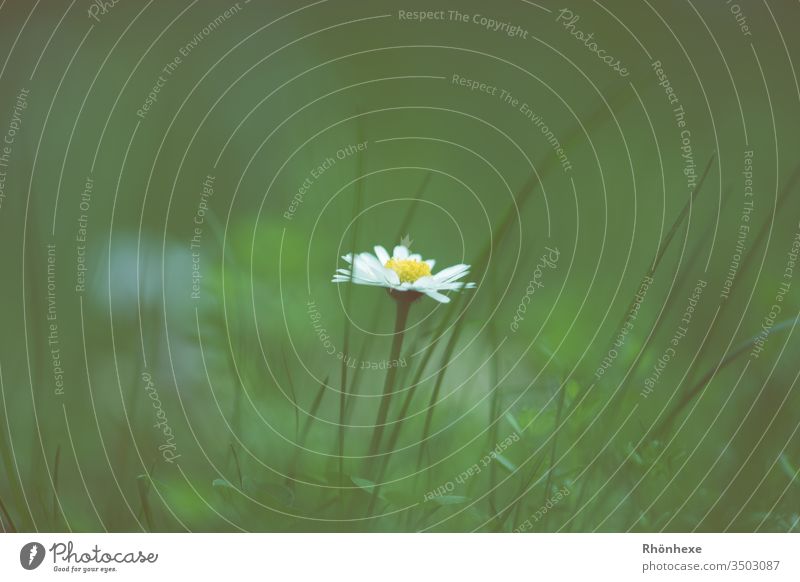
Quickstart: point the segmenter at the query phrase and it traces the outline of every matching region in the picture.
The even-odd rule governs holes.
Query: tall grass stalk
[[[149,531],[151,532],[155,531],[153,512],[149,500],[149,492],[152,486],[152,476],[156,463],[154,460],[149,471],[145,474],[137,476],[137,490],[140,500],[141,507],[136,517],[137,521],[143,517]]]
[[[13,521],[6,507],[1,498],[0,499],[0,524],[2,527],[2,533],[13,533],[17,531]]]
[[[668,320],[667,316],[672,312],[672,308],[675,304],[674,298],[683,296],[684,291],[690,282],[689,278],[685,276],[679,278],[676,284],[670,291],[663,308],[651,329],[640,351],[644,354],[650,346],[652,342],[658,335],[663,326]],[[702,250],[706,248],[714,232],[710,229],[706,229],[701,238],[695,245],[686,264],[683,269],[684,274],[693,272],[695,264],[703,255]],[[628,373],[626,382],[631,383],[636,377],[638,371],[644,360],[638,356],[631,366]],[[723,196],[723,207],[725,207],[733,191],[729,188]]]
[[[404,338],[409,311],[412,303],[418,296],[410,295],[414,292],[397,292],[391,294],[395,301],[396,309],[396,314],[393,339],[388,362],[395,362],[399,360]],[[376,455],[379,450],[394,389],[398,366],[390,366],[387,372],[383,391],[369,449],[370,456]]]
[[[695,398],[713,378],[717,371],[730,364],[750,346],[755,338],[751,338],[744,342],[730,354],[724,357],[718,365],[708,370],[704,376],[687,390],[673,409],[663,421],[656,428],[650,429],[653,435],[662,436],[689,402]],[[747,268],[774,224],[767,218],[762,225],[757,235],[740,264],[739,273],[743,274],[747,272]],[[800,164],[798,164],[784,185],[776,201],[775,214],[779,214],[781,210],[800,180]],[[721,327],[713,324],[708,333],[708,338],[700,348],[697,356],[694,361],[699,363],[710,346],[715,345],[714,338]],[[735,293],[741,286],[741,276],[734,279],[728,300],[720,305],[716,320],[721,322],[723,314]],[[785,328],[784,324],[794,320],[788,320],[773,327],[770,334]],[[691,382],[695,376],[689,376]]]
[[[533,171],[515,195],[514,202],[510,204],[506,212],[473,263],[474,272],[483,273],[486,269],[493,249],[499,249],[515,219],[533,193],[541,184],[541,179],[555,167],[554,158],[547,156],[542,167],[542,176]],[[438,401],[438,394],[453,350],[461,333],[465,321],[463,309],[458,311],[460,297],[450,304],[450,308],[443,317],[440,332],[435,335],[434,343],[438,341],[453,319],[455,320],[449,341],[442,357],[435,385],[431,397],[422,436],[416,471],[419,471],[432,420],[433,408]],[[584,127],[591,128],[607,118],[605,105],[596,109],[589,117]],[[573,143],[581,134],[581,127],[576,127],[567,137],[565,144]],[[621,90],[613,97],[612,101],[630,98]]]
[[[233,444],[229,444],[229,448],[233,458],[239,485],[240,489],[244,489],[243,480],[243,475],[239,458],[235,448]]]
[[[680,400],[660,424],[652,432],[654,439],[662,436],[672,424],[680,413],[709,383],[720,371],[728,366],[754,346],[762,334],[760,333],[744,341],[717,365],[708,370],[697,383],[684,393]],[[800,318],[791,318],[778,323],[765,332],[765,337],[781,332],[800,323]]]
[[[428,348],[416,368],[413,378],[409,384],[401,407],[397,414],[387,441],[380,470],[378,474],[377,483],[378,488],[386,473],[395,448],[408,414],[408,411],[418,388],[421,382],[421,378],[435,348],[435,340]],[[418,335],[411,353],[417,353],[421,339],[425,335],[424,329]]]
[[[450,308],[442,320],[441,331],[436,337],[437,342],[449,325],[453,314],[457,314],[453,323],[451,333],[441,358],[433,390],[429,402],[421,438],[417,462],[417,473],[421,469],[423,457],[427,449],[427,441],[432,423],[434,409],[437,404],[440,390],[455,347],[462,331],[465,320],[465,312],[469,304],[460,309],[464,295],[460,294],[450,303]],[[512,225],[518,209],[522,208],[525,202],[540,183],[537,175],[533,173],[518,192],[515,198],[515,203],[511,204],[505,215],[482,250],[473,264],[474,271],[482,273],[486,270],[492,250],[500,247]]]
[[[646,272],[645,277],[653,278],[657,271],[676,234],[688,215],[700,192],[716,157],[716,152],[710,158],[696,186],[691,193],[682,210],[676,218],[667,234],[660,244],[653,262]],[[626,379],[631,376],[629,370],[609,405],[609,420],[602,422],[604,426],[615,421],[622,408],[621,404],[628,390],[629,383]],[[598,459],[588,468],[582,478],[582,485],[575,506],[580,508],[588,490],[588,486],[600,461]],[[587,383],[582,388],[579,394],[570,404],[568,416],[572,415],[573,409],[583,403],[589,397],[592,385],[596,387],[596,383]],[[636,294],[631,299],[627,308],[623,314],[618,325],[614,329],[607,346],[612,346],[615,338],[624,325],[627,317],[636,302]],[[641,349],[633,365],[640,359],[644,349]],[[665,304],[664,311],[668,310],[669,306]],[[649,337],[653,336],[652,329]]]
[[[757,250],[761,245],[768,234],[772,232],[773,222],[767,218],[762,225],[757,235],[740,264],[739,271],[740,275],[744,274],[755,256]],[[779,215],[781,210],[790,197],[790,193],[794,190],[800,180],[800,163],[798,163],[779,194],[775,209],[775,215]],[[708,334],[708,340],[701,346],[695,361],[700,362],[710,346],[717,345],[715,341],[720,326],[713,324]],[[736,292],[741,286],[741,276],[736,276],[733,281],[728,299],[721,304],[716,321],[722,321],[722,315],[726,310]],[[694,379],[694,375],[689,376],[690,381]],[[693,373],[694,369],[689,371]]]
[[[302,452],[309,435],[312,426],[326,391],[330,389],[329,382],[327,375],[318,388],[317,393],[308,412],[308,416],[296,443],[296,448],[289,465],[287,476],[285,481],[287,485],[293,485],[293,481],[297,474],[297,469]]]
[[[56,449],[54,460],[53,492],[52,507],[52,517],[55,528],[53,529],[57,529],[59,521],[59,509],[60,507],[58,494],[59,486],[61,451],[61,445],[59,444]]]
[[[421,469],[424,455],[427,450],[428,442],[435,408],[438,401],[441,388],[445,377],[445,373],[450,363],[455,346],[459,338],[461,326],[458,326],[451,335],[440,360],[440,365],[429,401],[425,418],[420,444],[417,461],[417,472]],[[463,312],[457,321],[458,322],[463,321]]]
[[[285,351],[282,350],[282,358],[286,374],[289,390],[289,394],[294,414],[294,422],[295,442],[298,442],[299,436],[299,427],[300,423],[299,416],[300,408],[291,372],[286,355]]]
[[[499,425],[498,418],[500,407],[500,372],[499,353],[495,352],[490,363],[490,384],[493,388],[490,400],[488,417],[489,427],[487,438],[487,450],[491,450],[495,447],[498,440]],[[493,462],[490,466],[489,477],[490,488],[487,501],[491,514],[496,514],[495,489],[497,478],[497,464]],[[498,333],[496,319],[492,318],[488,327],[488,332],[490,345],[494,346],[498,344]],[[497,277],[492,277],[490,289],[492,296],[498,297]]]
[[[22,509],[28,507],[26,498],[23,493],[20,478],[12,464],[12,457],[13,451],[8,447],[11,442],[11,431],[10,422],[5,422],[9,419],[5,396],[5,385],[2,365],[0,365],[0,395],[3,406],[3,423],[6,429],[0,433],[0,455],[8,482],[9,489],[13,497],[13,501],[16,507],[21,513],[19,526],[25,530],[34,530],[32,516],[26,516]],[[8,519],[10,523],[13,523],[9,514]]]
[[[338,430],[338,463],[339,483],[340,487],[344,485],[345,480],[344,469],[344,457],[348,392],[348,362],[350,354],[350,346],[351,326],[350,313],[352,302],[352,292],[355,269],[353,268],[351,272],[350,284],[345,287],[345,305],[343,337],[343,355],[340,376],[340,384]],[[359,222],[357,218],[362,208],[363,190],[363,178],[357,181],[352,215],[353,225],[350,247],[351,257],[355,257],[357,251]],[[358,168],[357,172],[358,176],[363,176],[363,154],[357,157]]]
[[[541,180],[556,167],[554,157],[547,155],[541,166],[541,176],[533,170],[515,195],[514,202],[510,204],[505,214],[473,263],[474,272],[482,273],[486,270],[492,251],[500,248],[517,216],[533,193],[541,184]],[[459,311],[459,301],[455,300],[450,304],[450,308],[443,319],[441,327],[442,332],[448,328],[453,317],[455,320],[449,341],[442,357],[435,385],[429,402],[429,406],[421,439],[417,463],[417,472],[420,471],[433,416],[433,409],[438,401],[439,391],[454,348],[458,340],[465,321],[463,309]],[[564,143],[568,145],[575,142],[582,134],[584,128],[589,131],[603,121],[609,119],[608,108],[605,103],[591,113],[582,127],[577,125],[567,136]],[[633,99],[629,91],[620,90],[611,98],[611,102],[624,104]],[[436,334],[435,343],[442,334]]]
[[[556,414],[552,431],[551,436],[552,443],[550,452],[549,465],[546,473],[547,475],[543,493],[542,503],[543,507],[549,498],[551,488],[556,459],[558,436],[561,426],[561,420],[566,391],[565,387],[566,383],[564,380],[559,383],[559,397]],[[542,528],[547,532],[547,525],[549,522],[550,512],[545,513],[545,520]]]
[[[419,202],[427,188],[431,178],[431,173],[427,172],[419,185],[399,227],[396,232],[394,240],[398,241],[409,232],[410,226],[419,206]],[[360,371],[360,367],[357,367],[352,373],[352,377],[348,395],[353,396],[357,394],[360,380],[363,376]],[[371,328],[375,329],[383,310],[383,303],[380,302],[375,305],[371,320]],[[367,352],[371,342],[362,340],[357,361],[362,362],[367,359]],[[353,398],[349,398],[345,413],[345,423],[351,414],[353,406],[351,404]]]
[[[380,481],[381,474],[386,463],[375,457],[378,454],[390,407],[399,366],[391,365],[388,370],[370,445],[369,453],[370,457],[369,462],[376,468],[372,471],[376,477],[367,511],[367,515],[371,515],[379,497]],[[395,329],[389,359],[390,363],[399,361],[409,312],[411,305],[420,295],[413,292],[389,292],[395,300],[396,310]]]
[[[660,244],[653,262],[646,272],[644,278],[653,278],[663,258],[668,250],[675,235],[685,220],[694,204],[710,171],[716,156],[715,152],[710,158],[696,186],[689,196],[682,210],[676,218],[667,234]],[[631,299],[619,322],[614,328],[603,354],[604,356],[614,343],[615,339],[624,325],[638,298],[634,294]],[[626,392],[624,384],[613,399],[618,403],[620,403]],[[588,391],[591,384],[587,383],[581,390],[581,396]],[[582,402],[584,398],[576,398],[571,405],[574,406]],[[612,410],[618,410],[619,407],[612,406]]]
[[[521,510],[523,506],[523,502],[527,494],[539,482],[536,478],[545,460],[545,455],[541,454],[537,462],[532,467],[530,475],[527,480],[523,480],[521,484],[515,500],[507,506],[501,514],[497,517],[495,531],[503,531],[506,522],[513,512],[514,516],[513,523],[518,523]]]

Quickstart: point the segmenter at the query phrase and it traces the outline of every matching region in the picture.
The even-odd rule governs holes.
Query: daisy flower
[[[474,288],[476,284],[457,281],[469,273],[469,265],[459,264],[444,269],[435,274],[431,273],[435,265],[435,260],[423,260],[420,254],[411,254],[408,248],[402,245],[395,246],[391,257],[384,247],[379,245],[374,247],[374,253],[364,252],[355,255],[349,254],[342,257],[352,267],[338,269],[332,281],[338,283],[352,282],[357,284],[384,287],[393,295],[397,292],[407,292],[407,300],[413,300],[424,294],[442,303],[448,303],[451,299],[441,291],[459,290],[463,288]]]

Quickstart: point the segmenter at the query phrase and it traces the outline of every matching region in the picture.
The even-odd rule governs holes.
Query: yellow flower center
[[[395,259],[393,258],[386,262],[385,267],[391,269],[397,273],[401,282],[414,282],[422,277],[431,275],[431,268],[427,263],[413,259]]]

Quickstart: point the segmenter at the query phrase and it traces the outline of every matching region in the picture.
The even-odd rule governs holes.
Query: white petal
[[[378,284],[382,284],[385,280],[382,266],[378,264],[377,259],[372,255],[368,253],[362,253],[356,256],[354,263],[354,279],[356,278]]]
[[[361,277],[356,274],[351,276],[351,271],[344,269],[339,269],[337,274],[335,274],[332,280],[335,283],[345,283],[352,282],[356,284],[378,286],[382,286],[383,282],[375,280],[371,278],[365,278]]]
[[[393,270],[388,268],[384,268],[384,277],[388,283],[394,286],[400,286],[401,282],[398,274]]]
[[[386,286],[400,285],[399,275],[393,270],[384,266],[377,257],[369,253],[362,253],[359,256],[365,270],[369,270],[373,279],[380,281]]]
[[[358,259],[363,263],[365,267],[372,269],[378,269],[383,268],[383,264],[380,262],[376,256],[372,254],[367,252],[363,252],[358,255]]]
[[[374,279],[380,281],[386,286],[395,285],[399,285],[400,281],[398,274],[394,271],[382,265],[377,257],[368,253],[362,253],[363,260],[365,268],[371,272]]]
[[[435,279],[431,276],[424,276],[419,278],[410,285],[416,290],[424,292],[430,289],[437,289],[437,283]]]
[[[421,255],[417,254],[410,254],[408,258],[411,260],[420,261],[422,261],[422,259]]]
[[[431,290],[424,293],[433,299],[442,303],[448,303],[451,301],[450,298],[434,290]]]
[[[377,257],[369,253],[362,253],[363,260],[366,267],[370,269],[377,277],[385,278],[385,274],[386,268],[380,261]]]
[[[458,279],[469,273],[469,265],[463,264],[458,264],[447,268],[434,275],[437,281],[442,282],[450,282]]]
[[[333,278],[333,282],[340,283],[348,283],[352,281],[352,283],[362,285],[384,287],[391,287],[384,282],[380,281],[367,280],[355,277],[353,278],[347,277],[337,276]]]
[[[428,259],[430,260],[426,260],[423,262],[427,263],[430,268],[433,269],[435,266],[436,261],[432,259]]]
[[[393,254],[393,258],[398,259],[407,259],[409,255],[409,251],[408,248],[402,245],[398,245],[394,247]]]
[[[440,290],[458,290],[463,287],[463,283],[457,282],[445,282],[447,283],[439,282],[434,282],[429,288]]]
[[[378,259],[384,266],[391,258],[385,248],[379,245],[374,247],[375,254]]]

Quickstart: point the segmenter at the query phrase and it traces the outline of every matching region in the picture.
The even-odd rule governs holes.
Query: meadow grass
[[[674,467],[674,457],[652,444],[672,437],[673,423],[721,371],[736,364],[756,338],[744,339],[717,359],[709,357],[731,326],[724,325],[725,304],[690,369],[693,379],[658,425],[617,433],[617,420],[635,405],[628,397],[645,361],[656,352],[657,341],[684,294],[712,232],[706,228],[697,239],[658,309],[645,312],[653,323],[637,335],[638,351],[618,362],[619,371],[603,382],[618,385],[612,397],[601,387],[567,374],[572,363],[556,358],[537,382],[529,382],[539,366],[532,355],[520,363],[515,375],[501,349],[504,321],[495,308],[506,266],[495,259],[514,244],[517,212],[529,212],[544,179],[556,168],[553,156],[545,156],[496,217],[490,235],[469,250],[473,274],[485,280],[477,302],[470,293],[458,293],[412,333],[406,331],[417,306],[384,297],[367,306],[365,322],[377,330],[392,305],[396,310],[388,361],[415,353],[409,368],[389,368],[384,376],[327,362],[323,381],[309,381],[281,347],[275,351],[278,365],[268,371],[254,354],[249,301],[229,301],[228,319],[222,321],[219,305],[201,315],[220,342],[217,390],[225,407],[226,427],[244,439],[227,434],[213,443],[213,459],[222,459],[225,478],[210,477],[195,489],[168,472],[152,458],[146,468],[135,458],[124,430],[114,435],[109,448],[124,491],[100,491],[101,513],[108,529],[135,529],[138,522],[148,531],[179,529],[177,514],[197,519],[189,527],[243,529],[360,531],[364,530],[513,531],[548,503],[561,486],[576,490],[533,523],[533,531],[639,528],[652,529],[671,523],[667,503],[642,512]],[[0,521],[5,531],[40,529],[67,530],[80,505],[64,501],[64,488],[74,479],[60,442],[41,443],[32,431],[28,450],[41,450],[42,461],[26,470],[37,484],[31,513],[16,481],[14,460],[5,431],[0,434],[0,451],[5,475],[0,502]],[[451,380],[462,377],[468,365],[461,356],[471,330],[489,319],[474,348],[491,354],[486,373],[463,384],[466,401],[478,401],[473,414],[461,416],[463,403],[444,400]],[[359,307],[352,283],[342,289],[341,352],[362,362],[383,354],[383,342],[357,336],[348,314]],[[510,427],[521,439],[514,449],[497,455],[487,469],[457,491],[426,500],[425,493],[448,481],[501,441],[503,427]],[[715,161],[713,156],[663,238],[644,275],[650,277],[668,269],[669,257]],[[224,227],[212,212],[208,215],[209,232],[225,253],[230,289],[247,288],[242,251],[222,241]],[[150,420],[138,381],[144,366],[135,358],[123,398],[131,425]],[[425,171],[397,227],[393,242],[412,231],[433,176]],[[157,309],[147,322],[148,368],[157,370],[164,367],[160,336],[166,325]],[[252,403],[270,410],[291,445],[266,434],[252,436]],[[781,454],[778,469],[791,486],[786,505],[797,499],[794,450]],[[741,273],[748,273],[772,226],[766,218],[744,257]],[[369,246],[356,219],[344,247],[353,254]],[[784,185],[775,208],[778,214],[787,208],[800,174],[798,168]],[[356,180],[352,202],[352,219],[359,217],[367,197],[364,180]],[[611,118],[604,105],[586,117],[584,127],[590,132]],[[655,457],[659,477],[644,487],[638,481]],[[136,508],[131,517],[118,510],[121,495],[130,495]],[[33,356],[35,383],[44,384],[45,363]],[[574,127],[563,144],[567,147],[580,141],[584,129]],[[769,333],[782,333],[797,324],[794,318],[780,322]],[[632,96],[622,91],[609,100],[613,106],[624,106]],[[795,528],[798,522],[781,505],[779,517]],[[34,344],[46,344],[42,329],[31,327]],[[41,262],[41,253],[29,247],[28,263]],[[41,285],[41,276],[26,274],[29,288]],[[737,278],[731,294],[741,294],[748,286]],[[545,238],[537,232],[525,243],[533,248]],[[370,437],[363,438],[365,418],[375,426]],[[512,404],[508,403],[518,385],[525,387]],[[733,187],[726,188],[723,207],[728,205]],[[614,338],[624,321],[625,313],[612,332]],[[194,468],[203,479],[212,472]],[[619,514],[607,511],[622,502]],[[357,175],[365,173],[360,156]]]

